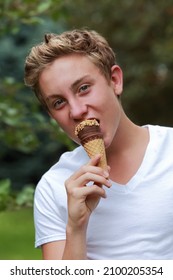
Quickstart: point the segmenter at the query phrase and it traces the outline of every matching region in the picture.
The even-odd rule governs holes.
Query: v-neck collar
[[[136,173],[133,176],[126,184],[122,184],[115,182],[111,180],[112,184],[112,188],[111,186],[110,190],[113,191],[125,193],[126,193],[133,190],[141,181],[144,177],[148,170],[149,169],[151,168],[151,164],[153,156],[153,151],[156,150],[155,147],[155,136],[156,138],[154,126],[150,125],[143,126],[147,128],[148,128],[149,134],[149,142],[146,149],[142,162]]]

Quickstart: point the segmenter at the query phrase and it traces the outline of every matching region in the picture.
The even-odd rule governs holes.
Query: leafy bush
[[[3,179],[5,180],[1,180],[0,183],[0,211],[1,211],[6,209],[8,204],[10,201],[10,195],[9,197],[10,191],[10,187],[11,183],[9,179]]]
[[[34,188],[33,185],[26,185],[18,194],[15,201],[18,206],[32,207],[33,205]]]
[[[18,209],[22,207],[32,207],[33,205],[34,190],[34,186],[32,185],[25,185],[22,189],[22,190],[15,193],[12,191],[11,186],[11,181],[8,179],[2,179],[4,180],[0,180],[0,211],[2,211],[8,209]]]

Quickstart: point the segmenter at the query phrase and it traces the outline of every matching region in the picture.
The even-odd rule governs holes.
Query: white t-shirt
[[[87,233],[87,251],[88,259],[169,259],[173,259],[173,128],[169,128],[149,125],[150,140],[143,160],[141,165],[136,173],[126,185],[121,185],[112,181],[112,186],[109,190],[106,187],[107,199],[101,199],[97,207],[93,212],[90,218]],[[64,240],[66,236],[67,208],[67,197],[64,182],[77,169],[88,161],[88,157],[83,148],[78,146],[74,151],[64,153],[61,157],[58,163],[53,166],[41,179],[37,186],[35,194],[34,213],[36,233],[36,239],[35,246],[38,247],[45,243],[60,240]]]

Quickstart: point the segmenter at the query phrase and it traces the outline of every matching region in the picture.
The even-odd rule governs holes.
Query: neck
[[[114,181],[122,183],[126,183],[135,173],[138,169],[144,157],[145,153],[149,140],[149,135],[147,129],[136,125],[132,122],[124,115],[124,116],[121,120],[115,136],[110,147],[106,151],[108,164],[111,168],[111,177]]]
[[[114,157],[120,157],[128,152],[133,152],[134,150],[138,150],[138,148],[145,149],[148,143],[149,139],[148,133],[147,129],[142,127],[135,124],[123,113],[122,112],[122,117],[119,124],[116,134],[110,146],[106,151],[107,156],[108,160],[113,156]]]

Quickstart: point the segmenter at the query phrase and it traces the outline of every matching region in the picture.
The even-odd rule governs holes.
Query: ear
[[[123,74],[121,68],[117,65],[113,65],[111,69],[111,83],[113,86],[115,93],[117,96],[122,94],[123,88]]]

